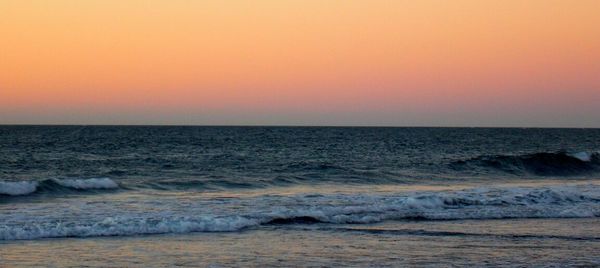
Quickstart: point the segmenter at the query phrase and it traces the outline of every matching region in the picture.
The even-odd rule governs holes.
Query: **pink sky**
[[[358,1],[275,0],[230,2],[208,1],[22,1],[0,1],[0,124],[153,124],[318,125],[463,126],[511,126],[600,127],[600,1],[583,0],[480,1],[470,0],[446,1]]]

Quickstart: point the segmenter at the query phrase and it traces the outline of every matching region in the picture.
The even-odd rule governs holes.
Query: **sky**
[[[80,0],[0,0],[0,124],[164,124],[187,125],[342,125],[365,126],[472,126],[557,127],[600,127],[600,1],[594,0],[323,0],[204,0],[200,1],[166,0],[162,1]]]

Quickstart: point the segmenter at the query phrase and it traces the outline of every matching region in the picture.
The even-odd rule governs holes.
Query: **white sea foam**
[[[33,181],[22,181],[14,182],[0,181],[0,194],[15,196],[20,195],[25,195],[30,194],[36,191],[38,184],[37,182]]]
[[[52,224],[26,224],[23,226],[16,226],[12,228],[4,228],[0,225],[0,240],[17,240],[43,238],[68,237],[86,237],[109,236],[127,236],[147,234],[179,233],[200,232],[219,232],[234,231],[258,224],[255,220],[239,217],[232,217],[224,219],[211,217],[192,218],[184,217],[173,219],[161,219],[157,220],[145,219],[139,219],[124,217],[107,217],[100,221],[92,224],[81,224],[77,225],[65,224],[60,222]]]
[[[88,179],[53,179],[53,181],[65,187],[84,190],[89,189],[115,189],[119,187],[118,184],[109,178],[92,178]]]
[[[41,181],[0,181],[0,195],[8,195],[15,196],[32,194],[39,189],[43,189],[47,191],[52,191],[41,187],[49,182],[53,182],[63,187],[80,190],[103,189],[114,189],[119,188],[118,184],[109,178],[92,178],[90,179],[52,179]]]
[[[14,208],[0,212],[0,240],[33,239],[51,237],[127,236],[144,234],[236,231],[246,228],[264,225],[300,222],[307,219],[330,224],[373,223],[388,220],[422,219],[427,220],[487,219],[510,218],[575,218],[600,217],[600,185],[587,185],[530,187],[514,187],[510,188],[494,187],[454,191],[372,194],[359,193],[285,196],[261,196],[227,199],[211,199],[196,195],[190,196],[162,196],[158,199],[152,195],[145,197],[137,195],[135,199],[119,198],[108,201],[103,198],[101,202],[66,200],[56,203],[15,204]]]

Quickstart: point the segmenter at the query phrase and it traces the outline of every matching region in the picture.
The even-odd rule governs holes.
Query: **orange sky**
[[[0,123],[165,124],[207,124],[366,125],[515,126],[557,126],[600,127],[600,1],[594,0],[471,0],[438,1],[428,0],[331,0],[131,1],[106,0],[40,1],[1,0],[0,5]]]

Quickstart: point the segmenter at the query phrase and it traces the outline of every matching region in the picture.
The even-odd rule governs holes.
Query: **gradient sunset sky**
[[[182,1],[64,0],[44,1],[0,0],[0,124],[171,124],[234,125],[348,125],[600,127],[600,1],[596,0],[412,0],[297,0]]]

